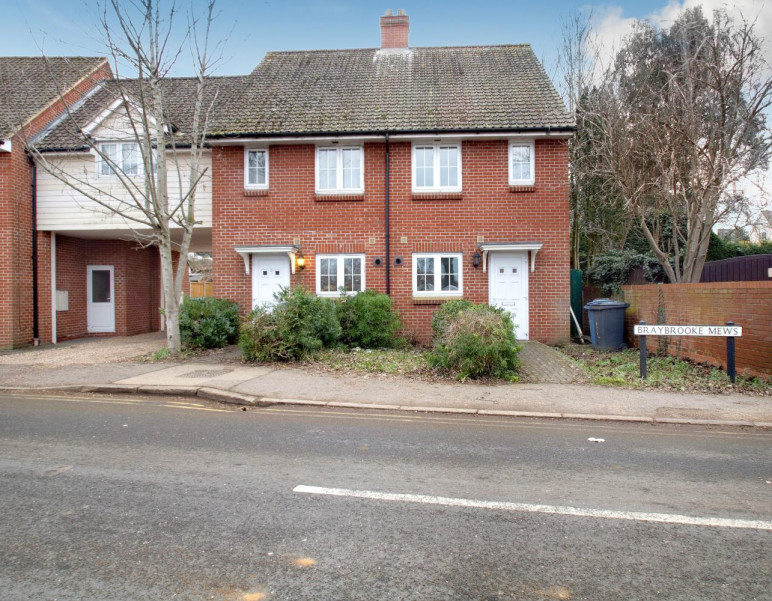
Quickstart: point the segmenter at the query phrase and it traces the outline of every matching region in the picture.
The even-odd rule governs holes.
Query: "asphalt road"
[[[5,397],[0,397],[0,600],[5,601],[40,599],[222,599],[248,601],[275,599],[510,599],[527,600],[772,599],[772,432],[723,428],[424,416],[340,410],[252,409],[246,412],[199,401],[129,397]],[[641,514],[654,512],[659,522],[646,521]]]

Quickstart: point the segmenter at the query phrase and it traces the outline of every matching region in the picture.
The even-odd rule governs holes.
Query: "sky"
[[[642,0],[605,3],[577,3],[564,0],[546,0],[527,2],[522,0],[462,2],[457,0],[435,1],[415,0],[391,6],[386,1],[354,0],[299,1],[219,0],[212,39],[227,40],[217,73],[221,75],[245,74],[251,71],[268,50],[287,50],[376,47],[380,44],[378,18],[387,9],[405,9],[411,20],[410,43],[415,46],[439,46],[529,43],[548,68],[554,65],[561,21],[573,10],[592,11],[601,38],[610,45],[628,30],[633,19],[649,19],[666,25],[682,7],[697,4],[698,0]],[[0,39],[0,55],[102,55],[105,51],[99,35],[99,12],[96,0],[0,0],[0,12],[3,22],[3,35]],[[772,32],[772,0],[733,0],[731,7],[759,20],[759,31]],[[191,75],[192,67],[187,57],[181,57],[173,71],[173,75]],[[178,6],[185,13],[191,6],[199,12],[205,3],[201,0],[178,0]],[[723,5],[723,0],[702,0],[707,9]]]
[[[251,72],[267,51],[378,47],[380,43],[379,17],[388,9],[404,9],[410,18],[410,46],[444,46],[530,43],[554,81],[561,25],[573,11],[592,14],[594,29],[609,58],[636,19],[644,19],[667,28],[683,9],[701,5],[707,16],[716,8],[726,8],[732,15],[756,22],[756,31],[765,39],[765,57],[772,66],[772,0],[660,0],[620,0],[604,3],[591,1],[584,3],[557,0],[457,1],[404,0],[399,4],[389,5],[387,1],[349,0],[304,1],[300,0],[217,0],[217,15],[210,38],[224,43],[215,75],[237,75]],[[103,56],[106,52],[100,33],[98,5],[105,0],[0,0],[0,17],[4,30],[0,40],[0,55],[78,55]],[[178,24],[184,26],[185,14],[192,10],[201,14],[206,0],[176,0],[181,13]],[[181,55],[170,72],[177,77],[194,74],[190,56]],[[765,188],[772,188],[772,167],[760,181]],[[772,208],[768,189],[759,196],[766,208]],[[132,0],[118,0],[128,5]]]

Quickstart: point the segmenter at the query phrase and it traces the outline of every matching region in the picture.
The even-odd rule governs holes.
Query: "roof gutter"
[[[398,130],[389,130],[391,138],[425,135],[440,136],[469,135],[487,135],[528,134],[543,133],[547,135],[558,134],[571,134],[576,130],[576,126],[566,126],[558,127],[545,126],[541,127],[501,128],[472,128],[466,129]],[[275,132],[271,133],[249,132],[212,134],[206,136],[210,140],[237,140],[243,138],[265,139],[278,138],[317,138],[330,137],[335,138],[344,137],[367,136],[381,138],[385,135],[383,131],[361,130],[347,131],[297,132]]]

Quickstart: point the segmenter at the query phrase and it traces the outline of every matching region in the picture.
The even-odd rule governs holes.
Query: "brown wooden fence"
[[[209,297],[213,296],[213,282],[190,282],[190,296],[193,298],[205,297]]]
[[[772,269],[772,254],[763,254],[738,257],[717,261],[708,262],[704,264],[700,282],[762,281],[772,281],[769,270]]]

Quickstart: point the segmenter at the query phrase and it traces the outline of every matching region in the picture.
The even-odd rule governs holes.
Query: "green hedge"
[[[202,349],[220,348],[235,343],[238,337],[239,319],[238,305],[231,301],[209,297],[199,298],[185,297],[180,307],[179,317],[181,340],[184,347]]]

